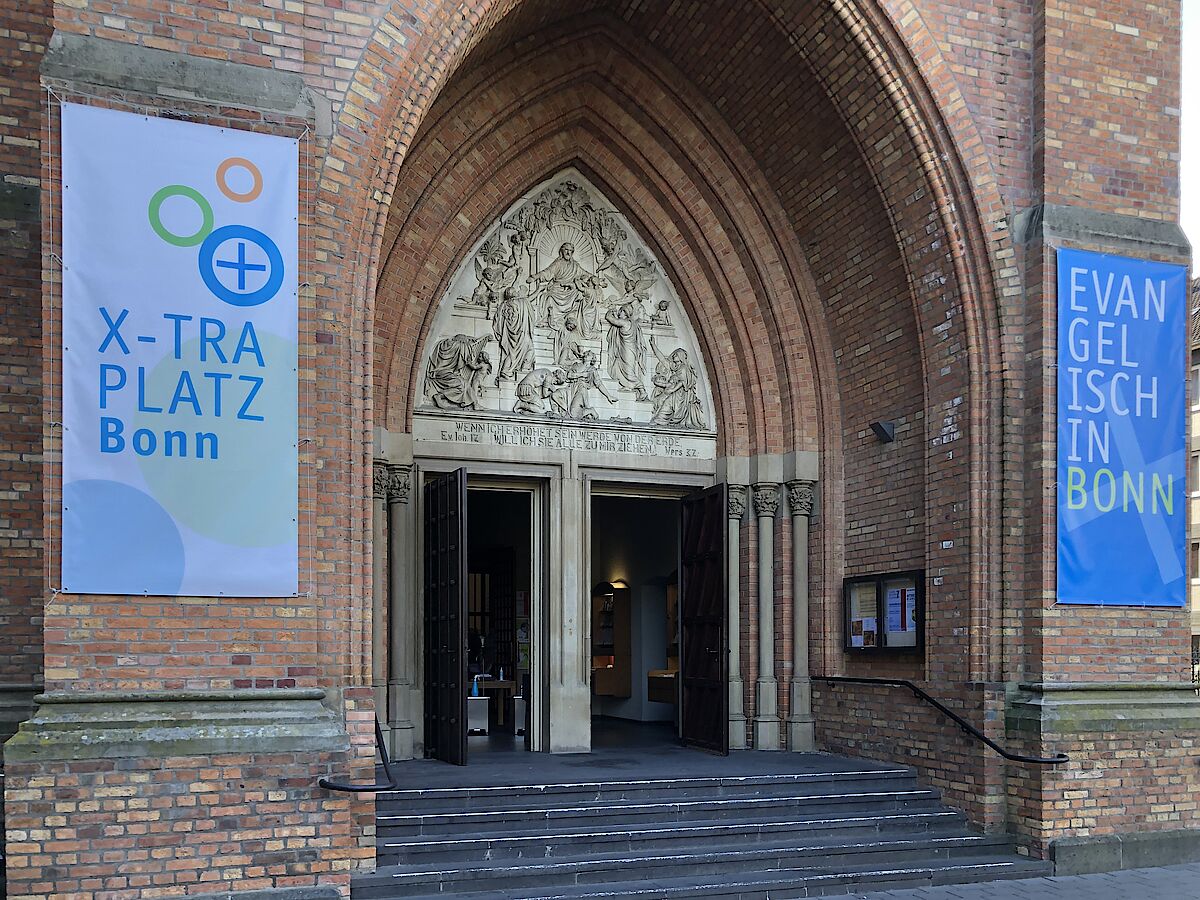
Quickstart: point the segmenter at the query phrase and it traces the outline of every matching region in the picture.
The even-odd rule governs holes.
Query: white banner
[[[288,596],[297,592],[297,329],[298,141],[71,104],[62,105],[63,211],[63,499],[62,590],[75,593],[207,596]]]

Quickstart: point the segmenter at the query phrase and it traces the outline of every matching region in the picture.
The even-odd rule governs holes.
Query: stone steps
[[[843,840],[864,839],[883,834],[929,835],[961,832],[965,824],[963,815],[951,810],[936,810],[931,812],[879,814],[863,816],[848,815],[799,821],[793,820],[754,822],[701,822],[680,826],[641,828],[615,826],[607,830],[578,832],[520,833],[452,838],[436,841],[420,838],[405,840],[378,840],[377,865],[418,864],[428,860],[515,859],[533,860],[565,857],[586,852],[615,853],[660,852],[700,847],[754,845],[767,845],[786,837],[817,833],[838,834]]]
[[[798,795],[815,795],[840,785],[842,790],[885,790],[903,782],[914,788],[918,786],[908,769],[897,767],[811,773],[792,773],[738,776],[599,781],[534,785],[505,785],[431,789],[400,789],[377,793],[377,811],[380,815],[389,813],[410,814],[423,811],[450,812],[457,810],[539,808],[551,803],[562,805],[601,800],[641,802],[666,798],[683,799],[718,799],[724,797],[778,797],[782,788]]]
[[[552,784],[445,787],[388,791],[377,796],[377,871],[353,878],[354,900],[463,896],[476,900],[614,897],[801,897],[901,887],[1047,875],[1047,865],[1016,856],[1007,837],[973,833],[960,813],[943,806],[937,793],[921,786],[909,768],[865,766],[794,774],[566,781]]]

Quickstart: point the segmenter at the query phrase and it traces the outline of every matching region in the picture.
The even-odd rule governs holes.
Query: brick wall
[[[5,313],[0,318],[0,471],[0,684],[28,685],[40,681],[42,665],[41,615],[44,586],[41,510],[42,472],[41,284],[40,207],[40,137],[43,102],[36,73],[50,30],[51,2],[8,4],[0,13],[0,99],[0,227],[0,299]]]
[[[24,763],[9,765],[7,774],[9,900],[43,900],[50,897],[156,897],[221,890],[320,885],[340,887],[348,896],[350,861],[359,854],[358,835],[375,824],[356,798],[312,790],[313,775],[343,778],[345,761],[341,754],[244,754],[181,757],[80,760],[52,768]]]
[[[1009,824],[1003,760],[963,733],[956,724],[903,688],[830,684],[814,684],[814,706],[818,742],[831,751],[894,762],[915,767],[927,783],[941,791],[945,801],[963,810],[975,823],[989,830],[1002,830]],[[954,711],[978,727],[991,738],[1004,744],[1004,691],[977,685],[927,685],[927,689]]]
[[[1043,744],[1070,755],[1071,763],[1036,776],[1022,772],[1010,780],[1009,791],[1010,828],[1038,855],[1044,855],[1050,842],[1062,836],[1099,836],[1196,828],[1200,823],[1196,799],[1200,783],[1196,765],[1197,733],[1169,728],[1122,735],[1110,733],[1076,734],[1043,734]]]
[[[1180,75],[1180,4],[1113,0],[1096,4],[1065,0],[1047,0],[1039,16],[1044,69],[1040,134],[1034,135],[1042,160],[1043,193],[1047,202],[1080,204],[1094,210],[1124,213],[1142,218],[1175,221],[1178,215],[1178,175]]]

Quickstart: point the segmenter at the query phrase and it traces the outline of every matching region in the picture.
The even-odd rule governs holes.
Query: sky
[[[1200,245],[1200,0],[1183,0],[1183,31],[1182,40],[1183,72],[1181,108],[1182,114],[1182,140],[1180,169],[1181,183],[1181,226],[1194,247]]]

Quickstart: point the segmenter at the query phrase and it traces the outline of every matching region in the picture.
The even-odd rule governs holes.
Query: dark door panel
[[[425,756],[464,766],[467,762],[466,619],[467,513],[465,468],[427,481],[424,487],[425,639]]]
[[[727,532],[726,485],[721,484],[685,497],[682,506],[680,586],[681,672],[680,705],[682,739],[685,744],[724,754],[728,754],[728,690],[726,536]]]

